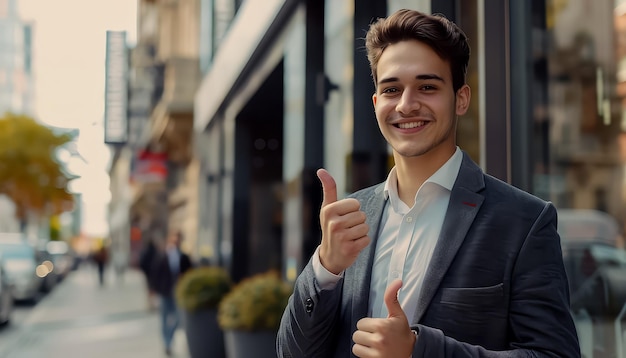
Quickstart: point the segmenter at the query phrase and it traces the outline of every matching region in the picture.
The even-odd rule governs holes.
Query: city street
[[[0,358],[34,358],[38,357],[55,358],[60,357],[120,358],[131,357],[145,358],[165,357],[160,336],[160,325],[158,311],[148,311],[145,296],[143,278],[138,271],[127,271],[123,278],[118,278],[109,272],[104,288],[98,285],[96,270],[90,266],[85,266],[71,274],[47,296],[31,307],[27,305],[18,305],[12,322],[7,326],[0,329]],[[173,357],[188,358],[184,331],[179,329],[175,338]]]
[[[21,303],[15,305],[12,315],[10,324],[6,324],[0,327],[0,358],[2,353],[9,343],[17,339],[18,335],[26,320],[35,307],[32,303]]]

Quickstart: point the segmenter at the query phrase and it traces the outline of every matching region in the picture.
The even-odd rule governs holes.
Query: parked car
[[[76,256],[73,252],[68,244],[64,241],[50,241],[46,243],[46,252],[50,255],[57,278],[61,280],[66,277],[68,273],[74,269],[76,258]]]
[[[59,280],[57,269],[53,262],[54,259],[51,254],[47,251],[45,243],[40,243],[42,244],[38,244],[36,252],[37,264],[37,275],[41,277],[42,281],[40,288],[40,291],[46,293],[51,292],[56,285]]]
[[[603,352],[602,357],[618,357],[619,353],[613,334],[607,334],[607,329],[613,329],[614,322],[626,307],[626,252],[623,247],[623,241],[620,228],[616,219],[607,213],[595,210],[559,209],[558,229],[561,239],[564,264],[567,272],[570,290],[571,311],[580,334],[581,353],[590,358],[596,352]]]
[[[565,242],[563,248],[564,262],[568,277],[571,295],[571,304],[574,311],[584,309],[592,316],[615,316],[619,313],[626,303],[626,253],[623,249],[610,246],[602,243],[582,242]]]
[[[35,301],[43,283],[43,279],[48,273],[38,262],[35,248],[19,234],[10,234],[2,233],[0,236],[0,253],[3,257],[5,271],[10,283],[14,286],[12,291],[14,300]]]
[[[14,301],[12,291],[13,287],[8,278],[6,272],[4,268],[4,261],[0,255],[0,324],[4,325],[9,322],[12,314]]]
[[[561,239],[564,262],[568,277],[571,295],[571,304],[574,311],[584,309],[592,316],[616,316],[626,304],[626,251],[619,246],[622,239],[617,220],[607,213],[595,210],[560,209],[559,214],[559,231]]]
[[[623,249],[618,247],[618,243],[621,239],[619,227],[616,219],[607,213],[596,210],[582,209],[558,209],[558,229],[561,239],[563,254],[572,292],[576,291],[586,279],[594,274],[599,268],[609,266],[623,266],[626,262],[626,256]]]
[[[564,244],[576,243],[601,243],[613,247],[617,247],[621,237],[619,226],[617,220],[608,213],[596,210],[586,209],[558,209],[558,231]]]

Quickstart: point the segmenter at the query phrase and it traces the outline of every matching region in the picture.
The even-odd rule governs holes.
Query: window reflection
[[[613,45],[615,31],[611,21],[613,12],[608,2],[593,2],[578,0],[574,1],[548,1],[547,6],[553,8],[547,10],[548,99],[550,156],[546,167],[538,168],[540,173],[547,174],[550,199],[558,205],[576,208],[590,208],[608,211],[618,217],[622,216],[622,162],[618,145],[620,133],[619,117],[621,112],[621,103],[616,90],[616,51]]]
[[[479,6],[476,0],[465,0],[461,3],[463,11],[459,11],[457,22],[463,29],[468,38],[469,43],[471,48],[469,66],[467,72],[466,81],[472,90],[470,104],[466,114],[457,122],[457,144],[469,154],[471,158],[477,162],[480,162],[480,132],[479,128],[480,108],[479,104],[480,100],[479,81],[479,60],[480,52],[473,49],[479,49],[479,45],[478,41],[479,37],[478,23],[479,19],[478,12]]]
[[[536,97],[534,113],[536,142],[542,144],[535,150],[534,179],[536,194],[554,202],[559,210],[559,231],[561,235],[564,260],[570,283],[572,313],[576,321],[583,357],[626,357],[626,255],[624,248],[623,230],[626,213],[625,178],[626,140],[624,135],[626,128],[626,1],[550,0],[546,0],[543,9],[533,8],[535,15],[545,13],[545,23],[535,27],[535,47],[537,58],[545,58],[546,72],[535,71],[535,87],[548,95]]]

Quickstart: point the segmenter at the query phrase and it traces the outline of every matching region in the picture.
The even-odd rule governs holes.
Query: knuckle
[[[327,221],[327,225],[328,229],[331,233],[336,234],[338,230],[339,232],[340,227],[340,223],[336,220],[332,220],[332,219]]]
[[[361,236],[366,236],[370,229],[369,225],[365,224],[361,224],[363,225],[359,226],[359,234],[361,234]]]
[[[350,208],[354,209],[355,210],[359,210],[360,208],[360,203],[357,199],[353,198],[346,198],[348,199],[344,199],[344,201],[346,204],[347,206],[349,203]]]
[[[327,218],[329,215],[329,205],[325,205],[320,208],[320,218]]]

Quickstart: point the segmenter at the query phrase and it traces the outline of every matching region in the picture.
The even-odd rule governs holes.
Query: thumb
[[[322,207],[323,207],[329,204],[337,201],[337,192],[336,183],[334,179],[329,172],[324,169],[320,169],[317,171],[317,175],[321,183],[323,192],[323,198]]]
[[[398,298],[398,293],[403,283],[401,279],[396,279],[389,284],[385,292],[384,297],[384,301],[387,307],[388,313],[388,318],[406,316],[400,305]]]

